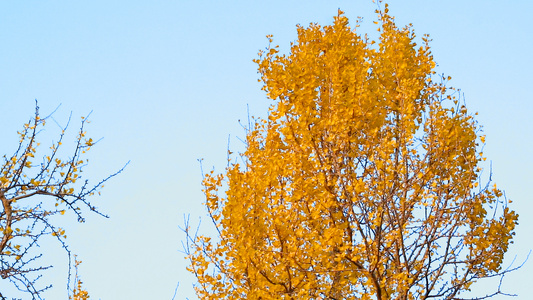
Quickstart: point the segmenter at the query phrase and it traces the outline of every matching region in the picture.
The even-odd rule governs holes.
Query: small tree
[[[203,182],[207,208],[219,234],[217,241],[187,232],[187,248],[191,264],[189,268],[197,277],[196,293],[202,299],[456,299],[479,279],[503,275],[502,262],[513,235],[518,215],[507,207],[507,202],[495,185],[480,186],[483,136],[477,123],[458,98],[456,89],[445,87],[446,78],[436,76],[427,36],[422,37],[422,46],[415,45],[412,27],[398,28],[386,7],[378,12],[380,37],[377,42],[357,34],[341,11],[330,27],[311,24],[308,28],[298,27],[298,38],[288,55],[279,55],[277,47],[269,47],[256,59],[267,96],[274,101],[267,119],[258,119],[247,134],[246,151],[241,155],[243,163],[231,163],[224,175],[206,174]],[[499,288],[491,295],[502,293]]]
[[[43,271],[51,267],[41,259],[44,253],[39,247],[39,241],[48,236],[54,237],[67,252],[69,259],[69,280],[70,278],[71,254],[66,242],[66,231],[56,225],[56,219],[68,212],[75,214],[79,222],[84,222],[82,207],[99,214],[105,216],[89,202],[88,198],[99,191],[104,182],[122,171],[117,172],[93,186],[82,178],[82,169],[88,162],[83,155],[95,144],[91,138],[85,138],[86,134],[84,127],[87,122],[87,118],[82,118],[80,129],[75,141],[75,145],[66,159],[61,154],[66,127],[62,130],[57,142],[53,143],[40,162],[35,159],[40,145],[37,141],[39,133],[45,125],[47,118],[41,118],[36,104],[35,116],[19,132],[19,145],[11,156],[3,155],[3,163],[0,167],[0,197],[2,208],[0,215],[0,279],[10,281],[18,290],[28,293],[34,299],[41,299],[42,294],[50,285],[41,285],[37,282],[43,275]],[[0,299],[7,299],[7,296],[0,291]]]

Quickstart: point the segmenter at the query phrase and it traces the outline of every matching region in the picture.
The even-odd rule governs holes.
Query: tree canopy
[[[377,11],[379,38],[375,41],[357,32],[357,24],[352,28],[342,10],[334,19],[333,25],[323,26],[316,24],[297,28],[298,38],[291,46],[289,54],[280,54],[277,46],[270,46],[255,60],[267,95],[273,102],[265,119],[258,118],[247,132],[246,147],[240,161],[231,163],[224,174],[207,173],[203,181],[207,209],[218,231],[218,237],[197,236],[188,229],[189,270],[197,276],[196,293],[203,299],[457,299],[479,279],[503,275],[502,262],[513,236],[518,215],[508,207],[508,202],[490,178],[481,179],[484,138],[474,115],[468,112],[457,90],[446,86],[449,77],[437,75],[427,36],[421,37],[419,46],[411,25],[399,29],[386,7]],[[488,296],[501,293],[498,287]]]
[[[52,267],[46,259],[46,252],[39,246],[43,240],[50,237],[57,240],[69,257],[69,270],[67,282],[70,282],[72,254],[68,247],[66,229],[59,226],[57,220],[67,213],[74,214],[79,222],[85,222],[84,215],[87,210],[105,216],[88,199],[99,191],[107,180],[119,173],[122,169],[93,185],[82,174],[83,168],[89,163],[85,155],[95,143],[92,138],[87,138],[85,128],[88,118],[82,118],[80,128],[71,150],[65,153],[64,138],[68,125],[62,129],[58,139],[44,153],[38,138],[49,117],[41,117],[37,103],[35,114],[18,133],[18,145],[12,155],[3,155],[3,161],[0,165],[0,197],[2,208],[0,212],[0,276],[2,280],[8,281],[18,290],[29,295],[34,299],[42,299],[43,292],[52,286],[47,283],[44,271]],[[78,263],[77,259],[74,265],[76,272],[72,299],[88,299],[87,292],[83,290],[77,272]],[[0,299],[8,298],[3,289],[0,293]]]

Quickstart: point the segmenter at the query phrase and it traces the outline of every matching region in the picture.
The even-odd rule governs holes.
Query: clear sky
[[[224,171],[228,136],[231,149],[242,149],[243,131],[237,120],[247,118],[247,104],[253,116],[264,116],[269,103],[261,90],[253,60],[267,44],[266,34],[271,34],[284,52],[296,37],[296,24],[307,25],[311,22],[330,24],[340,7],[354,23],[358,15],[365,18],[359,32],[375,35],[375,5],[369,0],[335,1],[136,1],[87,1],[5,0],[0,3],[0,154],[11,153],[17,142],[16,132],[33,114],[35,98],[44,116],[61,104],[53,118],[63,126],[72,111],[75,120],[93,110],[88,134],[96,139],[104,137],[90,153],[90,164],[83,175],[96,181],[115,171],[131,160],[125,172],[111,181],[93,201],[110,219],[88,214],[87,223],[77,224],[73,216],[64,221],[72,250],[84,261],[79,270],[92,299],[172,299],[176,285],[180,285],[175,299],[196,299],[192,291],[193,278],[184,270],[187,263],[181,250],[183,217],[189,214],[194,225],[202,217],[204,233],[211,230],[202,203],[200,166],[197,160],[202,157],[204,170]],[[520,263],[533,247],[533,207],[530,190],[532,185],[533,109],[531,93],[533,62],[533,32],[533,1],[428,1],[390,0],[391,13],[401,26],[412,22],[417,35],[430,34],[438,71],[452,76],[451,85],[463,89],[469,111],[477,111],[487,137],[484,152],[492,163],[493,179],[514,202],[512,207],[521,215],[515,241],[508,253],[507,264],[515,257]],[[56,244],[43,243],[42,248],[57,267],[44,275],[55,286],[44,297],[48,299],[66,299],[66,256]],[[518,300],[530,299],[533,258],[520,270],[507,276],[503,283],[504,291],[520,293]],[[493,290],[497,281],[474,286],[480,297]],[[46,138],[60,129],[49,122]],[[6,290],[6,282],[0,280],[0,290]],[[76,131],[77,122],[72,122],[71,130]]]

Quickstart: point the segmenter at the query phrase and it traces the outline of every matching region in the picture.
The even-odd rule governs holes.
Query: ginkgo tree
[[[428,36],[421,37],[419,46],[411,25],[399,29],[386,7],[377,11],[379,37],[376,41],[357,33],[358,23],[352,28],[342,10],[334,19],[333,25],[323,26],[316,24],[297,28],[298,38],[291,46],[289,54],[280,54],[277,46],[270,46],[255,59],[267,95],[273,102],[265,119],[256,118],[246,137],[246,149],[239,160],[230,164],[224,174],[207,173],[203,181],[207,209],[218,231],[216,238],[194,234],[187,228],[187,251],[190,262],[189,270],[197,277],[196,293],[202,299],[459,299],[480,279],[502,275],[510,270],[501,267],[519,216],[508,207],[508,202],[490,178],[481,179],[484,137],[474,115],[468,112],[457,90],[446,86],[449,77],[436,74]],[[481,297],[504,293],[496,288]]]
[[[86,210],[105,216],[89,201],[90,197],[99,192],[105,182],[122,171],[122,169],[93,185],[81,173],[88,162],[86,154],[95,143],[92,138],[87,138],[85,128],[88,118],[82,118],[80,128],[70,151],[65,148],[64,139],[68,125],[62,129],[57,140],[44,150],[38,139],[50,117],[41,117],[37,103],[35,114],[22,128],[18,133],[18,145],[10,155],[4,155],[0,167],[0,197],[2,209],[0,213],[0,282],[4,288],[10,283],[15,288],[34,299],[43,299],[43,292],[51,287],[44,271],[52,267],[46,259],[46,254],[40,246],[43,241],[48,238],[55,239],[66,252],[70,263],[72,256],[68,246],[66,230],[58,225],[58,219],[69,214],[76,216],[79,222],[83,222]],[[87,292],[82,289],[77,273],[78,261],[75,262],[76,274],[73,295],[74,299],[88,299]],[[0,291],[0,299],[9,299],[3,287]],[[69,282],[71,273],[69,263]]]

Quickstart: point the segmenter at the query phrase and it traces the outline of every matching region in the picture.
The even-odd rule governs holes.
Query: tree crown
[[[205,236],[189,236],[190,269],[198,278],[197,293],[203,299],[398,299],[455,298],[479,279],[503,274],[501,265],[517,223],[517,214],[508,208],[500,190],[493,185],[480,186],[483,136],[477,123],[460,100],[457,91],[444,85],[448,79],[437,75],[427,36],[422,37],[422,46],[417,46],[412,26],[398,28],[386,7],[378,13],[380,37],[376,42],[358,34],[341,10],[328,27],[312,24],[306,28],[298,26],[298,38],[287,55],[280,54],[276,46],[268,48],[255,60],[268,97],[274,101],[266,119],[258,119],[248,133],[242,163],[231,164],[224,174],[207,173],[203,181],[207,208],[218,230],[219,238],[216,242]]]

